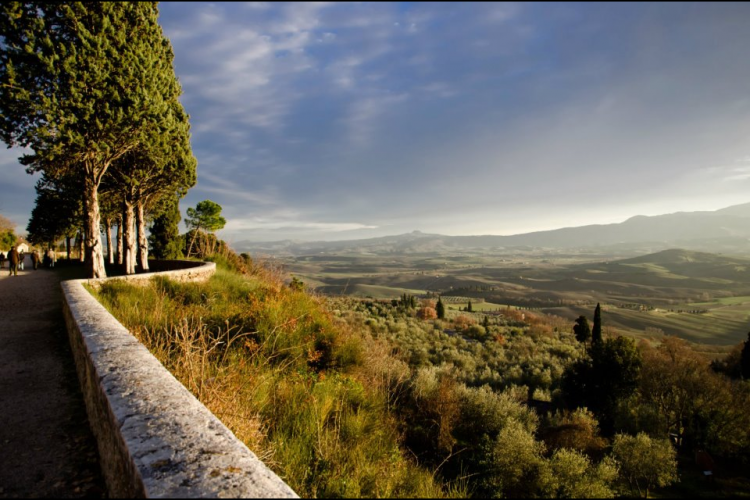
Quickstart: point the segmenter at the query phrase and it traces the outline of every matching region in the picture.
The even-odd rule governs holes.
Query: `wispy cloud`
[[[750,156],[739,158],[730,164],[712,167],[712,171],[717,173],[725,182],[740,181],[750,179]]]
[[[378,120],[394,107],[404,103],[408,98],[408,94],[399,94],[397,95],[384,95],[367,97],[354,102],[350,107],[349,113],[344,120],[347,135],[352,143],[357,146],[364,146],[369,145],[378,125]]]
[[[237,182],[232,180],[205,172],[200,172],[200,185],[196,189],[203,192],[219,194],[222,198],[230,203],[237,202],[250,202],[257,205],[270,206],[278,205],[278,198],[277,188],[265,186],[262,191],[250,189],[246,186],[238,185]]]
[[[314,66],[305,50],[314,40],[310,32],[318,23],[317,13],[326,4],[300,4],[283,8],[271,23],[246,23],[247,19],[237,15],[237,7],[230,4],[207,6],[197,12],[192,20],[197,29],[188,32],[180,25],[167,24],[165,31],[180,50],[176,50],[177,65],[182,69],[181,78],[186,95],[190,96],[188,103],[202,102],[198,113],[206,112],[213,116],[221,116],[222,122],[218,123],[214,120],[213,128],[227,129],[239,125],[281,131],[300,92],[293,87],[297,77]],[[263,13],[266,9],[255,9]]]
[[[302,220],[270,220],[266,218],[257,217],[259,218],[235,218],[229,221],[224,229],[229,231],[280,230],[302,230],[324,232],[338,232],[351,231],[365,229],[377,229],[379,226],[358,223],[336,222],[318,222]]]

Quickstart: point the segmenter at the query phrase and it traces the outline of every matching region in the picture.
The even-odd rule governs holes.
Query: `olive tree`
[[[677,481],[677,469],[676,452],[669,441],[665,439],[653,439],[643,432],[635,436],[623,434],[617,434],[613,442],[612,455],[620,467],[620,474],[629,484],[632,491],[636,490],[641,497],[648,498],[649,492],[655,487],[663,487]]]

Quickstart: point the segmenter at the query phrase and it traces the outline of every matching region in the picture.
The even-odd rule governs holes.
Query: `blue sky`
[[[716,209],[750,201],[750,3],[171,3],[160,3],[161,23],[175,50],[175,69],[184,90],[182,101],[191,116],[193,150],[198,160],[198,183],[181,203],[182,210],[208,198],[221,204],[229,224],[218,234],[229,242],[292,239],[311,240],[363,238],[418,230],[446,234],[510,234],[594,223],[620,222],[633,215]],[[24,228],[33,207],[35,180],[16,162],[17,150],[0,152],[0,211]]]

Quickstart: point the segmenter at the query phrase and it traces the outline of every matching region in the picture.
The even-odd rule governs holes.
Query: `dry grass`
[[[268,465],[302,497],[335,496],[342,497],[430,497],[465,496],[466,488],[444,484],[431,472],[415,464],[400,446],[399,424],[392,409],[397,404],[409,375],[408,366],[390,356],[388,347],[334,320],[321,299],[286,286],[280,268],[223,257],[216,258],[217,274],[205,284],[179,284],[156,277],[146,289],[119,283],[106,284],[96,295],[170,371]]]

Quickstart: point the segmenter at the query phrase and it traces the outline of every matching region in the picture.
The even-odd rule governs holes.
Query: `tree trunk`
[[[78,239],[77,243],[78,249],[78,257],[80,262],[83,263],[85,262],[85,239],[84,232],[85,231],[81,230],[78,235]]]
[[[117,254],[116,258],[118,266],[123,264],[123,233],[122,235],[123,220],[122,213],[118,218],[116,238],[117,242]]]
[[[108,218],[104,220],[104,224],[106,231],[107,252],[107,256],[108,264],[113,265],[114,263],[114,250],[112,245],[111,226],[111,220]]]
[[[191,254],[193,246],[195,242],[196,237],[198,233],[198,229],[197,228],[193,230],[193,233],[191,241],[189,247],[188,245],[187,253],[186,257],[189,258]]]
[[[70,236],[66,236],[65,238],[66,244],[66,246],[67,258],[69,262],[71,259],[71,238]]]
[[[136,203],[136,217],[138,240],[138,265],[141,272],[149,272],[148,255],[148,241],[146,235],[146,226],[144,212],[144,204],[142,200]]]
[[[106,277],[100,234],[100,218],[98,198],[98,184],[88,179],[85,181],[84,196],[85,228],[84,226],[86,259],[85,259],[87,274],[89,278],[102,278]]]
[[[127,199],[124,201],[123,222],[123,263],[125,274],[128,275],[135,274],[135,265],[136,261],[135,248],[134,219],[134,208],[132,202]]]

